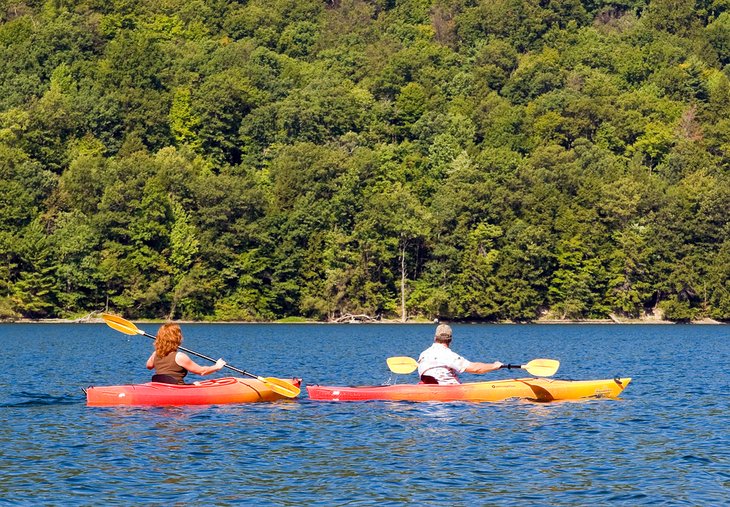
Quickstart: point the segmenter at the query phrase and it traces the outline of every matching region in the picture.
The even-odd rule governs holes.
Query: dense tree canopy
[[[730,317],[730,0],[623,0],[0,0],[0,318],[72,317],[104,309],[135,317],[260,320],[299,316],[324,320],[350,313],[392,318],[505,319],[639,317],[660,308],[673,321]]]

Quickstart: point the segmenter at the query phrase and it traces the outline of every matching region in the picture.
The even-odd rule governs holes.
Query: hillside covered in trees
[[[107,308],[130,317],[249,320],[271,320],[295,315],[327,321],[349,312],[389,318],[413,317],[529,321],[545,315],[558,318],[636,317],[658,308],[671,320],[730,317],[730,0],[48,0],[0,1],[0,318],[72,317]]]

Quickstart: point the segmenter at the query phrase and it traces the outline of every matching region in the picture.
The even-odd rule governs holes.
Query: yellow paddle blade
[[[536,359],[529,361],[527,364],[520,366],[533,376],[551,376],[556,373],[560,365],[559,361],[551,359]]]
[[[400,374],[406,374],[410,373],[414,371],[418,368],[418,363],[413,359],[409,357],[401,356],[396,357],[391,357],[386,359],[387,364],[389,368],[393,373]]]
[[[121,317],[109,314],[102,314],[102,318],[108,326],[116,330],[129,335],[142,334],[144,332],[137,328],[133,323],[126,320]]]
[[[296,398],[300,393],[300,388],[285,380],[272,377],[263,378],[258,376],[258,380],[268,385],[271,389],[273,391],[283,396],[290,398]]]

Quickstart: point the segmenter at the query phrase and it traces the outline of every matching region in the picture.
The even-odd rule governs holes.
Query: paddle
[[[513,364],[502,365],[501,368],[510,369],[515,369],[519,368],[524,369],[532,375],[545,377],[554,375],[557,371],[560,365],[559,361],[551,359],[535,359],[523,365],[511,365]],[[415,371],[419,365],[413,358],[402,356],[391,357],[386,360],[388,366],[391,371],[398,374],[406,374]]]
[[[389,368],[393,373],[400,374],[407,374],[412,372],[417,369],[418,365],[416,361],[410,357],[402,356],[398,356],[394,357],[390,357],[386,359],[387,364]]]
[[[513,364],[502,365],[501,368],[512,369],[522,368],[532,375],[536,376],[547,377],[554,375],[557,371],[560,365],[559,361],[551,359],[534,359],[523,365],[511,365]]]
[[[263,378],[227,364],[224,366],[242,375],[254,378],[269,386],[275,392],[289,398],[294,398],[300,394],[300,388],[284,380],[272,377]],[[120,317],[108,314],[102,314],[102,318],[109,327],[128,335],[143,335],[154,340],[155,337],[138,328],[132,323]],[[180,346],[179,350],[183,351],[214,363],[217,361],[212,358]]]

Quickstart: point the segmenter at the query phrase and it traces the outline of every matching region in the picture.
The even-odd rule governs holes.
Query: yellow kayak
[[[510,399],[523,399],[544,402],[559,400],[572,400],[590,398],[617,398],[630,382],[632,378],[620,378],[597,380],[563,380],[543,378],[523,378],[451,385],[417,384],[398,384],[394,385],[350,387],[344,386],[307,386],[309,398],[314,400],[341,401],[387,400],[396,401],[469,401],[473,402],[500,401]]]

